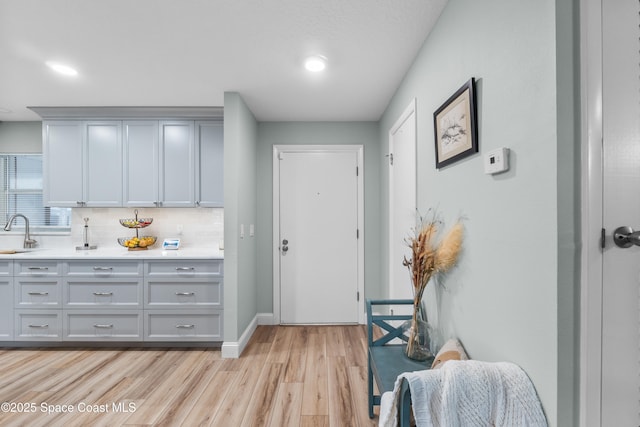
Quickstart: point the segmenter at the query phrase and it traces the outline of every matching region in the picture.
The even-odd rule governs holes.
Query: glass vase
[[[408,341],[406,347],[406,354],[408,358],[418,361],[424,361],[432,357],[433,355],[430,350],[430,328],[423,312],[422,304],[414,305],[414,310],[407,333],[408,337]]]

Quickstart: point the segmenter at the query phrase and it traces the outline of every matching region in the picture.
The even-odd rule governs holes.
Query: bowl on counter
[[[126,237],[118,238],[118,243],[122,246],[127,248],[130,250],[146,250],[150,246],[154,245],[158,237],[152,236],[143,236],[139,237],[132,237],[128,238]]]

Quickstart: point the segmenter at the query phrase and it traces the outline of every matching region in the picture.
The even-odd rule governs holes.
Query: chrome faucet
[[[13,223],[16,217],[22,217],[25,222],[25,236],[23,248],[33,248],[37,245],[37,241],[31,238],[30,233],[29,224],[29,220],[24,214],[16,213],[10,217],[7,223],[4,228],[5,231],[10,231]]]

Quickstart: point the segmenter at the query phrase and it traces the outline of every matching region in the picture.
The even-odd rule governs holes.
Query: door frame
[[[415,197],[415,207],[417,210],[418,204],[417,166],[417,130],[416,105],[417,103],[416,98],[413,98],[410,103],[401,114],[390,129],[388,133],[388,138],[389,156],[393,155],[392,142],[393,135],[398,131],[409,117],[413,114],[414,118],[414,138],[413,145],[414,149],[415,175],[416,181],[414,199]],[[388,177],[389,195],[388,230],[389,234],[388,236],[389,242],[393,242],[393,238],[394,210],[392,204],[394,193],[393,187],[394,183],[394,174],[390,167]],[[393,273],[393,263],[398,261],[393,259],[393,250],[390,244],[389,255],[388,282],[388,293],[392,298],[392,284],[394,280]],[[388,158],[391,163],[392,157]]]
[[[602,150],[603,128],[602,105],[603,78],[602,67],[602,0],[580,0],[581,88],[582,145],[581,160],[581,179],[582,183],[581,198],[581,230],[583,243],[581,254],[580,375],[580,395],[579,426],[600,426],[601,421],[602,387],[602,359],[601,355],[602,343],[602,330],[603,254],[600,248],[600,235],[603,224],[603,154]]]
[[[272,238],[273,268],[273,316],[275,324],[281,324],[281,314],[280,258],[280,208],[279,204],[280,194],[280,163],[279,158],[281,153],[311,153],[352,152],[356,154],[358,171],[357,178],[357,227],[359,231],[359,236],[357,244],[357,288],[359,296],[358,303],[358,322],[363,325],[365,321],[364,308],[365,295],[364,290],[364,198],[364,176],[363,145],[273,145],[273,234]]]

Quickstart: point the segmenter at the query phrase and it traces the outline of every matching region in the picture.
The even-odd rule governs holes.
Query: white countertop
[[[0,254],[0,259],[93,259],[124,259],[129,258],[140,259],[176,258],[195,259],[224,259],[224,251],[219,250],[218,247],[182,247],[177,250],[163,250],[160,248],[152,248],[145,250],[129,251],[128,249],[118,246],[112,247],[99,247],[93,250],[76,250],[75,247],[65,248],[47,248],[23,249],[15,248],[18,252],[14,254]]]

